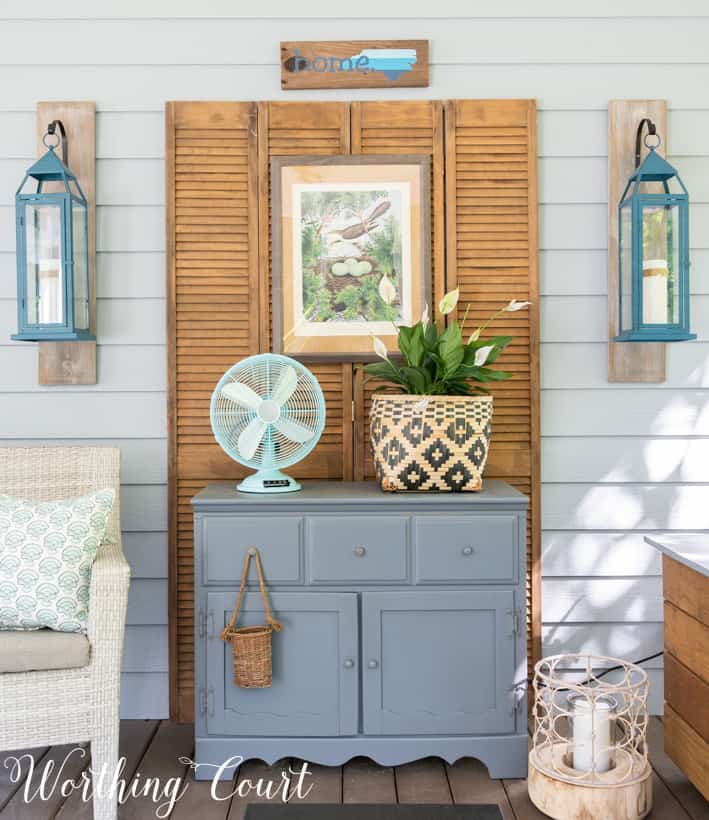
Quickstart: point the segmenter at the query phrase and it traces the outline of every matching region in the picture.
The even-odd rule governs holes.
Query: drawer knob
[[[373,669],[379,668],[378,667],[378,661],[374,659],[372,659],[368,661],[368,668]]]
[[[354,549],[354,554],[359,557],[363,557],[366,553],[366,548],[363,546],[359,546]]]
[[[474,550],[472,546],[467,546],[462,549],[462,553],[464,556],[468,556],[472,555]]]
[[[354,661],[352,658],[348,658],[344,660],[344,668],[348,669],[352,669],[354,666]]]

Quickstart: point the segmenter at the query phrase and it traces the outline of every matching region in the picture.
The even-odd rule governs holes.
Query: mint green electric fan
[[[325,403],[322,391],[314,375],[300,363],[288,357],[274,354],[259,354],[245,359],[232,366],[218,382],[211,399],[210,421],[217,442],[232,459],[258,471],[243,480],[236,488],[242,492],[277,493],[299,490],[301,485],[280,470],[299,462],[310,453],[321,436],[325,422]]]

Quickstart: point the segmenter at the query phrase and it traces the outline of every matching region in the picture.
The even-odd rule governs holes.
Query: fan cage
[[[222,449],[234,460],[243,465],[256,469],[289,467],[305,458],[317,444],[325,425],[325,402],[323,393],[315,376],[299,362],[288,357],[272,354],[259,354],[238,362],[223,375],[213,392],[210,408],[210,421],[215,438]],[[269,398],[281,375],[287,366],[293,367],[297,376],[297,384],[292,396],[281,406],[281,416],[301,424],[313,432],[313,437],[306,443],[293,442],[269,424],[256,451],[251,459],[246,459],[238,452],[238,437],[256,415],[255,411],[241,406],[221,395],[223,387],[232,382],[242,382],[263,398]]]
[[[596,655],[570,655],[563,654],[544,658],[535,665],[533,718],[534,722],[533,744],[530,759],[538,770],[552,778],[579,785],[606,788],[640,782],[647,776],[648,768],[646,732],[648,724],[647,702],[649,685],[647,673],[641,667],[618,658]],[[585,724],[585,735],[574,736],[574,719],[580,716]],[[588,760],[588,770],[574,767],[576,753]],[[611,721],[608,741],[601,727],[602,719]],[[583,713],[574,712],[574,698],[584,706]],[[582,683],[572,680],[580,674]],[[611,712],[606,711],[609,703],[613,703]]]

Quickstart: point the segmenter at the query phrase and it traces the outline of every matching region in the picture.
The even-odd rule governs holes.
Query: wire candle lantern
[[[651,770],[647,757],[646,733],[648,721],[647,702],[649,685],[646,672],[638,666],[616,658],[594,655],[556,655],[541,660],[535,665],[533,714],[534,720],[533,746],[529,756],[529,795],[536,806],[551,817],[563,820],[579,817],[606,820],[610,817],[639,818],[647,816],[652,809]]]

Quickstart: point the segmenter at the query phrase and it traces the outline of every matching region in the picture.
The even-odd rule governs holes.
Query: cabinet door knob
[[[348,658],[344,660],[344,668],[349,669],[353,668],[354,666],[354,661],[352,658]]]
[[[359,546],[354,549],[354,554],[359,557],[365,556],[366,552],[366,548],[363,546]]]
[[[462,549],[462,553],[464,556],[468,556],[472,555],[474,550],[472,546],[467,546]]]
[[[374,659],[372,659],[368,661],[368,668],[373,669],[379,668],[378,667],[378,661]]]

